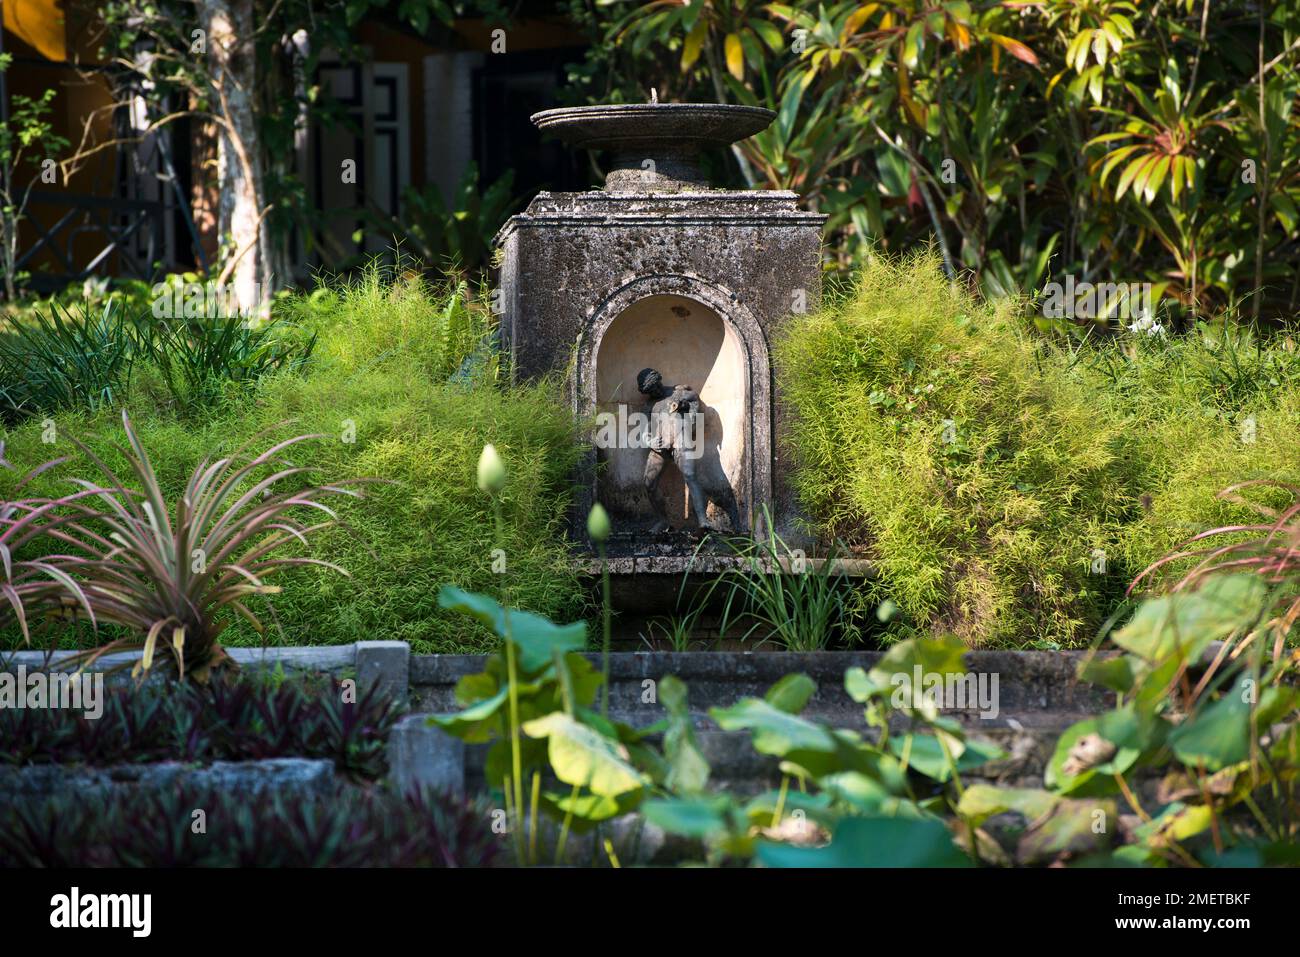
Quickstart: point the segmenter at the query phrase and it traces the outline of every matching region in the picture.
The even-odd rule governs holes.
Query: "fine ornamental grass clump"
[[[797,414],[788,436],[798,459],[795,487],[821,530],[872,556],[881,574],[874,588],[897,603],[913,627],[951,632],[972,645],[1038,642],[1073,644],[1086,637],[1123,586],[1090,573],[1094,550],[1111,541],[1120,523],[1136,515],[1120,423],[1101,415],[1086,384],[1058,362],[1042,361],[1040,349],[1018,321],[1014,303],[980,304],[945,279],[933,257],[921,255],[899,262],[880,261],[863,271],[849,300],[792,326],[775,347],[783,392]]]
[[[137,356],[132,324],[121,301],[111,298],[100,306],[83,301],[69,307],[52,300],[47,306],[34,308],[23,319],[0,325],[0,421],[15,421],[33,414],[71,408],[99,408],[119,400]]]
[[[86,299],[66,305],[54,300],[30,308],[0,327],[0,421],[14,423],[31,416],[79,410],[110,409],[124,401],[137,379],[154,387],[159,400],[184,416],[215,408],[228,399],[247,397],[249,388],[271,373],[302,368],[311,358],[316,337],[281,319],[260,320],[232,313],[156,317],[150,304],[139,297],[113,295],[101,303]]]
[[[890,631],[953,633],[970,645],[1053,647],[1087,644],[1107,620],[1127,606],[1126,589],[1135,576],[1179,543],[1211,528],[1253,520],[1250,505],[1218,497],[1219,489],[1244,480],[1300,481],[1300,356],[1291,337],[1263,339],[1227,323],[1196,328],[1184,336],[1138,335],[1082,343],[1038,336],[1017,302],[983,303],[946,279],[932,254],[898,260],[879,259],[863,270],[852,293],[819,313],[792,320],[774,346],[783,395],[794,413],[785,437],[797,460],[793,482],[816,530],[873,560],[880,572],[867,597],[893,600],[902,611]],[[1144,585],[1174,582],[1188,567],[1178,560],[1160,568]],[[1260,486],[1250,490],[1256,505],[1281,507],[1281,491]]]

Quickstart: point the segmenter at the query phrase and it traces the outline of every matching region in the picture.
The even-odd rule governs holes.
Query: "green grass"
[[[294,463],[316,467],[320,480],[371,475],[395,482],[367,490],[367,500],[346,506],[342,516],[349,526],[322,533],[312,554],[347,568],[350,579],[325,570],[297,569],[284,574],[284,593],[276,597],[269,643],[328,644],[367,640],[406,639],[418,653],[484,651],[496,646],[493,635],[437,608],[437,589],[446,582],[495,594],[508,579],[512,603],[544,614],[570,618],[583,612],[578,580],[568,567],[561,529],[569,499],[569,477],[579,449],[572,418],[554,382],[503,388],[489,362],[448,381],[481,342],[487,321],[448,291],[370,271],[355,283],[283,304],[295,319],[320,333],[311,364],[302,371],[269,376],[254,390],[184,416],[174,411],[147,374],[139,376],[124,402],[170,497],[178,494],[196,461],[236,447],[265,429],[272,433],[259,447],[294,434],[321,432],[329,438],[292,451]],[[57,444],[43,444],[39,422],[31,421],[5,433],[8,459],[21,471],[59,455],[74,454],[74,461],[39,479],[34,491],[47,494],[69,488],[60,481],[70,475],[92,476],[67,437],[76,435],[114,466],[125,463],[109,446],[124,441],[118,410],[56,414]],[[474,486],[475,463],[485,441],[501,451],[512,477],[502,497],[506,516],[505,576],[493,573],[494,528],[488,501]],[[264,640],[241,621],[233,621],[221,640],[230,645],[258,645]],[[0,470],[0,495],[12,489],[13,475]]]
[[[904,613],[895,629],[951,632],[972,645],[1023,647],[1076,646],[1087,642],[1122,601],[1126,585],[1142,568],[1191,534],[1246,513],[1214,498],[1219,488],[1247,478],[1300,478],[1300,365],[1288,341],[1260,345],[1241,335],[1207,328],[1179,340],[1066,345],[1033,334],[1018,302],[983,303],[947,282],[932,255],[875,263],[863,271],[852,294],[820,313],[792,321],[775,345],[784,396],[796,413],[787,435],[797,459],[795,483],[817,531],[839,537],[875,560],[881,573],[872,597],[893,599]],[[1255,442],[1242,442],[1241,424],[1254,415]]]

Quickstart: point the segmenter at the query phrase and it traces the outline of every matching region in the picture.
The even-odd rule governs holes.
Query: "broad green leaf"
[[[665,785],[670,791],[687,794],[697,793],[705,789],[710,773],[710,765],[698,747],[688,706],[686,684],[669,674],[659,681],[659,699],[669,714],[668,726],[663,736],[663,753],[668,766]]]
[[[439,595],[439,606],[445,608],[470,614],[491,628],[504,640],[508,627],[510,639],[520,652],[519,663],[521,669],[528,674],[544,669],[550,664],[555,650],[563,652],[580,651],[586,646],[586,625],[582,621],[566,625],[556,625],[540,615],[512,609],[507,614],[500,604],[488,596],[470,592],[451,586],[442,586]]]
[[[628,762],[626,748],[563,712],[556,712],[524,724],[524,731],[533,738],[548,738],[548,754],[551,766],[557,778],[564,783],[587,788],[596,795],[615,797],[645,786],[646,779]]]
[[[727,810],[730,804],[730,798],[724,795],[716,798],[683,798],[667,800],[648,800],[642,807],[642,813],[647,821],[671,833],[689,837],[705,839],[723,834],[727,829]]]
[[[576,797],[570,792],[548,792],[543,795],[544,808],[555,817],[562,819],[572,812],[571,829],[579,833],[587,831],[597,823],[629,813],[637,809],[642,796],[641,792],[635,791],[615,797],[580,792]]]
[[[1019,812],[1031,823],[1052,809],[1061,798],[1046,791],[1028,788],[1004,788],[986,784],[973,784],[965,788],[957,807],[958,814],[976,826],[995,815],[1011,811]]]
[[[1114,842],[1117,831],[1117,810],[1114,800],[1082,799],[1069,799],[1061,798],[1043,815],[1034,821],[1020,839],[1016,853],[1017,861],[1022,864],[1045,863],[1064,854],[1078,855],[1102,851]]]
[[[917,772],[938,782],[945,782],[951,778],[951,766],[938,737],[931,734],[892,736],[889,741],[890,752],[901,761],[906,757],[906,765]],[[994,745],[979,741],[961,742],[945,732],[938,732],[944,735],[951,759],[959,774],[977,767],[991,760],[999,760],[1006,755]]]
[[[1176,727],[1169,735],[1169,742],[1177,757],[1190,767],[1202,767],[1210,771],[1217,771],[1226,766],[1243,761],[1249,756],[1250,737],[1251,688],[1248,677],[1244,676],[1216,701],[1198,711]]]
[[[1180,661],[1194,661],[1211,642],[1225,638],[1238,629],[1252,624],[1261,609],[1268,586],[1254,574],[1213,575],[1195,592],[1178,592],[1145,601],[1126,625],[1112,634],[1112,642],[1150,663],[1158,663],[1175,654]]]
[[[923,818],[853,817],[842,820],[836,828],[831,843],[824,848],[805,848],[760,841],[757,852],[758,860],[768,867],[823,867],[846,868],[883,867],[899,868],[971,866],[971,861],[953,842],[951,834],[942,822],[933,818]]]
[[[841,771],[821,776],[817,781],[824,793],[838,801],[852,806],[857,812],[872,815],[877,814],[889,816],[918,817],[925,815],[913,801],[901,796],[894,790],[883,785],[879,779],[859,771]]]
[[[756,698],[745,698],[728,708],[710,708],[710,716],[724,730],[750,730],[754,748],[761,753],[782,757],[794,750],[833,752],[836,747],[835,740],[826,728],[778,709],[767,702]]]
[[[1079,670],[1079,676],[1081,680],[1101,685],[1115,691],[1122,693],[1129,691],[1133,686],[1135,678],[1131,659],[1123,655],[1115,655],[1107,657],[1095,656],[1089,658]]]
[[[488,740],[496,729],[495,717],[508,700],[508,687],[502,687],[496,694],[481,700],[457,713],[430,715],[427,723],[437,726],[458,737],[481,742]]]
[[[816,690],[816,683],[805,674],[795,673],[784,676],[765,693],[765,701],[782,711],[792,714],[800,713]]]
[[[794,811],[802,812],[811,819],[823,825],[832,825],[838,816],[831,811],[831,796],[825,793],[809,794],[790,789],[783,796],[779,790],[770,790],[751,798],[742,810],[751,825],[764,827],[771,826],[777,808],[781,806],[784,817],[789,817]]]

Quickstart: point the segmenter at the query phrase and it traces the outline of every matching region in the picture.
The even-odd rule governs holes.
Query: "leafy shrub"
[[[1134,513],[1120,423],[1100,415],[1089,388],[1062,363],[1048,360],[1018,322],[1013,304],[982,305],[945,280],[932,256],[921,255],[899,262],[878,261],[863,272],[848,302],[792,326],[776,348],[783,390],[798,415],[789,436],[800,462],[795,484],[822,529],[870,552],[880,568],[882,588],[918,626],[948,629],[972,644],[1024,641],[1076,643],[1103,614],[1106,579],[1089,580],[1091,553],[1110,540],[1118,523]]]
[[[297,369],[310,359],[315,337],[278,318],[258,322],[237,314],[207,315],[207,304],[193,317],[159,318],[135,290],[129,295],[89,295],[64,303],[56,298],[17,312],[0,331],[0,418],[13,423],[29,415],[73,409],[94,410],[119,404],[137,371],[147,368],[154,373],[176,408],[187,413],[212,406],[272,372]],[[184,286],[174,286],[174,300],[180,313],[184,313]]]
[[[512,193],[514,174],[510,169],[489,186],[480,183],[477,165],[471,161],[466,166],[449,205],[444,202],[441,186],[433,182],[419,188],[410,185],[403,190],[402,210],[397,218],[377,209],[368,210],[367,219],[385,235],[394,237],[404,250],[409,249],[422,261],[450,270],[456,269],[471,272],[484,268],[492,258],[492,239],[518,200]]]
[[[444,382],[460,372],[468,359],[481,353],[490,332],[490,317],[486,310],[472,302],[468,283],[450,280],[440,285],[429,282],[410,259],[403,258],[391,266],[374,259],[353,277],[343,277],[324,283],[311,293],[290,295],[276,304],[276,314],[296,325],[312,329],[321,339],[321,358],[336,370],[361,373],[395,359],[409,360],[420,367],[423,381]],[[484,370],[490,379],[495,369]]]
[[[342,774],[357,779],[379,779],[386,771],[386,739],[398,716],[398,708],[371,686],[349,701],[339,680],[297,677],[277,682],[253,672],[220,678],[205,689],[178,683],[148,683],[138,688],[107,687],[101,716],[91,721],[73,709],[0,709],[0,764],[22,765],[40,763],[106,765],[160,761],[206,762],[292,757],[331,759]]]
[[[446,867],[489,866],[498,854],[498,840],[489,826],[489,809],[460,798],[428,792],[399,796],[383,790],[341,786],[335,794],[304,799],[283,797],[251,802],[221,792],[188,788],[137,795],[115,793],[107,797],[74,796],[9,802],[0,807],[0,867]],[[198,806],[207,811],[207,832],[197,837],[191,833],[191,811]]]
[[[0,420],[15,421],[28,415],[65,409],[96,409],[116,402],[129,378],[137,353],[133,327],[120,302],[109,298],[100,308],[81,301],[70,308],[53,301],[9,322],[0,332]]]
[[[891,597],[904,611],[903,626],[953,632],[971,644],[1083,644],[1122,603],[1128,581],[1176,544],[1206,529],[1247,519],[1249,510],[1216,497],[1218,490],[1239,479],[1300,480],[1300,359],[1290,338],[1263,341],[1229,325],[1201,327],[1185,338],[1143,337],[1097,343],[1044,339],[1028,331],[1014,303],[982,304],[945,279],[932,255],[872,262],[844,302],[791,322],[775,346],[784,395],[796,414],[788,433],[798,464],[794,482],[816,528],[872,557],[881,574],[871,594]]]
[[[371,475],[394,481],[370,488],[364,503],[344,503],[340,515],[348,528],[324,529],[314,539],[314,556],[346,568],[352,577],[343,580],[326,569],[296,568],[284,575],[264,637],[240,617],[221,633],[222,645],[329,644],[381,638],[407,640],[417,653],[485,651],[497,644],[490,631],[441,612],[435,603],[439,586],[450,580],[495,593],[504,577],[493,572],[494,524],[488,503],[473,488],[474,465],[485,440],[493,440],[516,475],[528,476],[503,492],[505,574],[515,603],[547,615],[569,616],[581,611],[584,599],[561,535],[579,443],[571,412],[554,382],[498,387],[493,362],[485,346],[489,320],[462,287],[434,288],[419,280],[372,271],[365,280],[326,288],[284,301],[285,318],[319,339],[309,366],[267,377],[246,398],[180,417],[166,393],[139,379],[124,400],[137,435],[149,454],[164,499],[177,501],[197,461],[234,450],[261,433],[316,433],[330,438],[294,447],[293,464],[326,475]],[[8,432],[6,455],[20,474],[55,455],[77,455],[74,436],[119,474],[130,466],[116,446],[123,444],[120,418],[109,412],[70,411],[57,416],[57,443],[44,444],[38,422],[27,422]],[[37,477],[24,495],[55,497],[67,493],[66,476],[85,473],[75,460]],[[65,646],[95,641],[88,628],[61,629],[53,638]],[[15,476],[0,470],[0,500],[13,495]],[[9,646],[22,640],[15,627],[0,635]]]
[[[271,372],[298,369],[309,360],[315,345],[315,336],[297,337],[287,324],[277,319],[259,322],[235,314],[210,317],[159,319],[146,315],[135,320],[141,354],[156,368],[177,409],[189,411],[215,404],[232,388],[246,387]]]

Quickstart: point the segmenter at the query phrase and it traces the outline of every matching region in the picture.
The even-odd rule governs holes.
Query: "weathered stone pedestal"
[[[582,193],[540,194],[500,232],[503,340],[517,378],[530,379],[557,372],[564,376],[575,413],[590,420],[603,413],[617,424],[650,407],[638,388],[638,371],[658,369],[665,383],[689,385],[699,396],[705,428],[700,470],[726,479],[737,503],[741,529],[709,507],[709,524],[729,532],[754,533],[769,510],[781,534],[792,532],[793,505],[778,440],[781,416],[770,351],[773,334],[786,316],[817,307],[820,290],[821,215],[800,210],[794,192],[714,190],[706,185],[695,162],[703,149],[724,147],[769,125],[770,111],[703,104],[645,104],[547,111],[532,120],[578,147],[606,150],[613,157],[604,189]],[[613,518],[612,553],[686,559],[699,535],[690,521],[682,478],[669,466],[661,479],[673,532],[648,534],[656,519],[644,484],[648,449],[621,442],[592,450],[577,474],[572,538],[584,540],[583,521],[593,501],[601,500]],[[635,425],[619,428],[619,436],[635,433]]]

